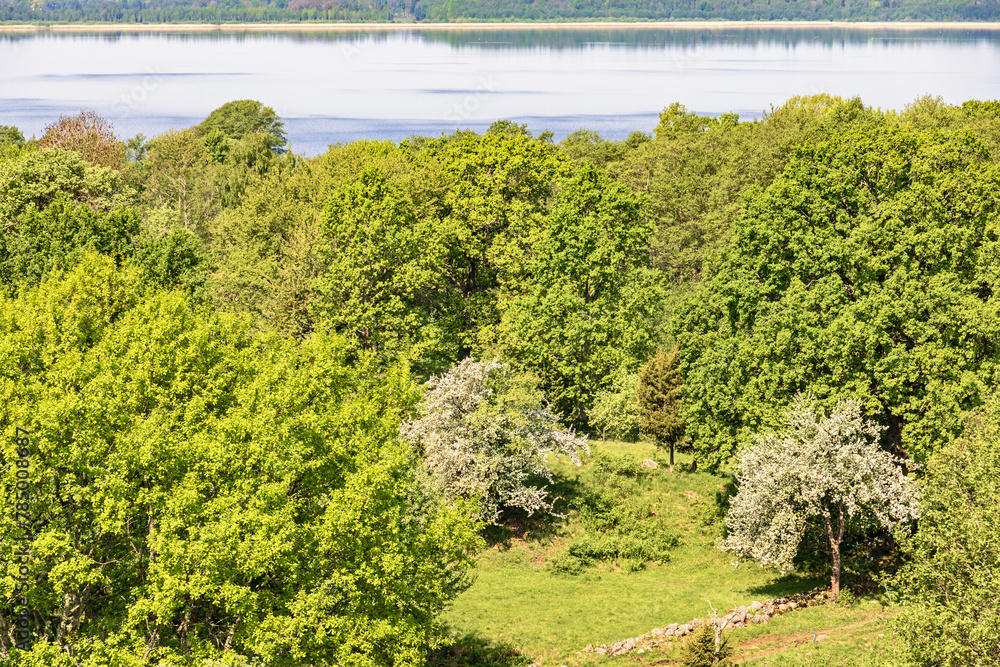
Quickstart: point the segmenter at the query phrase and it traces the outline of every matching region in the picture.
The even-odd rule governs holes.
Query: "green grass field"
[[[581,665],[603,662],[671,664],[677,660],[679,650],[659,648],[640,655],[631,654],[615,658],[580,652],[589,644],[609,643],[647,633],[653,628],[709,616],[709,603],[721,612],[733,606],[799,592],[828,583],[828,579],[778,573],[745,563],[734,566],[734,559],[713,547],[720,527],[711,521],[716,510],[716,494],[726,494],[729,477],[699,472],[687,474],[690,458],[679,454],[674,473],[668,470],[662,453],[648,443],[595,443],[591,443],[594,454],[605,452],[658,461],[661,467],[643,472],[638,478],[644,496],[655,500],[656,513],[681,537],[666,563],[648,563],[644,569],[630,573],[614,563],[598,563],[575,575],[556,573],[546,566],[564,555],[571,541],[584,531],[577,512],[569,511],[565,519],[531,523],[492,536],[494,544],[481,555],[475,583],[459,597],[444,620],[456,634],[456,644],[443,652],[441,662],[453,664],[502,664]],[[749,665],[862,665],[889,664],[892,638],[884,620],[893,613],[878,601],[861,599],[853,605],[827,605],[785,615],[764,625],[734,630],[731,635],[737,660]],[[586,463],[581,469],[562,461],[554,466],[559,476],[555,494],[567,499],[556,507],[564,510],[594,482],[593,466]],[[813,643],[813,633],[826,637]]]

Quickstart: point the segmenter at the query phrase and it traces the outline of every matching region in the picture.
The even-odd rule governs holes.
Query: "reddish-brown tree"
[[[126,146],[115,135],[111,124],[94,110],[85,110],[74,116],[61,115],[59,119],[45,127],[45,132],[38,144],[44,148],[59,148],[78,152],[84,159],[94,165],[120,169],[124,163]]]

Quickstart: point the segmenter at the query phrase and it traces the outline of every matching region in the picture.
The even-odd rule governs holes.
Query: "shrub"
[[[710,624],[705,624],[687,639],[681,651],[681,664],[685,667],[725,667],[731,663],[729,659],[732,655],[733,650],[726,640],[720,642],[718,649],[716,647],[716,629]]]
[[[597,561],[615,562],[628,572],[640,569],[649,561],[664,562],[669,560],[669,553],[679,542],[679,537],[665,525],[663,518],[657,515],[657,506],[643,490],[642,480],[634,478],[639,469],[635,461],[626,455],[618,456],[600,454],[594,457],[595,489],[582,497],[578,507],[580,520],[587,534],[574,540],[567,553],[588,564]]]
[[[610,388],[599,391],[595,396],[593,405],[588,414],[591,425],[601,429],[602,439],[609,435],[622,440],[634,441],[639,436],[639,407],[637,390],[638,374],[618,374]]]
[[[418,406],[419,418],[405,422],[401,428],[401,435],[411,443],[437,488],[448,501],[477,499],[479,503],[479,517],[495,523],[505,508],[517,508],[531,514],[537,511],[551,512],[553,503],[545,484],[555,481],[545,461],[550,454],[562,453],[580,466],[579,452],[589,452],[586,441],[560,425],[557,418],[543,403],[543,398],[531,382],[510,373],[504,364],[493,362],[478,362],[469,357],[448,372],[429,381],[427,392]],[[539,487],[534,480],[544,480]]]

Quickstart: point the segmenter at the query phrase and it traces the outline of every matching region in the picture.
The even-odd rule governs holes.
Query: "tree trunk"
[[[670,469],[673,470],[674,466],[674,444],[675,443],[671,442],[670,447]]]
[[[846,524],[842,507],[838,511],[838,530],[835,536],[829,512],[824,516],[825,520],[828,537],[830,541],[832,557],[831,592],[834,600],[839,599],[841,572],[841,559],[840,546],[844,535]]]

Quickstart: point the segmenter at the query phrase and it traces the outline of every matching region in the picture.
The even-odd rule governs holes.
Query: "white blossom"
[[[732,497],[726,523],[729,535],[718,543],[720,549],[786,572],[790,570],[799,545],[806,531],[813,528],[829,538],[834,561],[833,593],[838,593],[840,566],[839,546],[848,523],[891,528],[918,516],[918,490],[900,466],[909,463],[884,451],[878,444],[881,427],[864,419],[859,401],[842,401],[828,418],[817,415],[813,397],[796,397],[787,415],[787,429],[782,433],[757,436],[752,444],[737,456],[737,495]]]
[[[545,407],[537,393],[518,386],[504,364],[496,362],[477,362],[468,357],[448,372],[429,381],[427,392],[418,407],[419,418],[405,422],[401,427],[401,436],[412,444],[423,459],[424,468],[447,499],[478,499],[481,518],[495,522],[504,507],[520,508],[531,514],[537,511],[551,512],[552,503],[546,486],[531,486],[527,483],[532,477],[554,482],[545,460],[550,453],[565,453],[578,466],[580,451],[590,453],[586,441],[560,425],[557,417]]]

